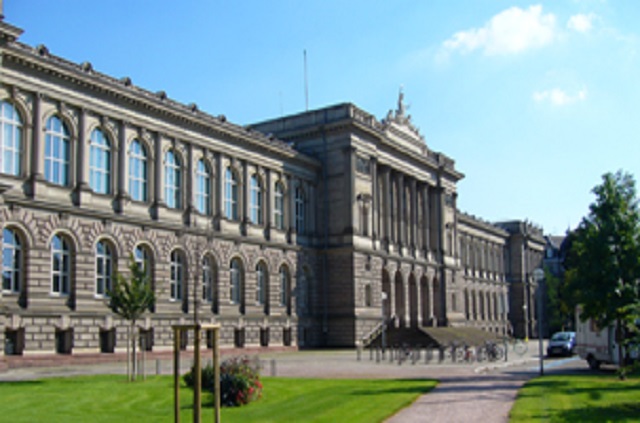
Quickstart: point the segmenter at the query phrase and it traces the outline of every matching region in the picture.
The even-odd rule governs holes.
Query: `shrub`
[[[259,362],[246,356],[228,358],[220,364],[220,396],[222,406],[226,406],[230,407],[243,405],[260,398],[262,391],[262,385],[259,379]],[[214,370],[212,365],[209,364],[201,369],[201,383],[202,389],[212,392],[214,391]],[[194,384],[193,367],[183,378],[185,383],[188,387],[193,388]]]

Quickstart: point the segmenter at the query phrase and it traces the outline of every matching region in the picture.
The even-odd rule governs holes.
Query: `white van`
[[[576,310],[576,351],[580,358],[585,359],[591,369],[598,369],[601,364],[619,364],[619,358],[618,349],[620,346],[615,339],[615,325],[611,325],[603,328],[598,327],[596,323],[591,319],[582,322],[579,317],[581,311],[579,306]],[[632,347],[629,351],[629,357],[634,360],[638,360],[639,356],[639,352],[637,347]]]

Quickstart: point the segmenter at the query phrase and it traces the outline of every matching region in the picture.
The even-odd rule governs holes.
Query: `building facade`
[[[352,346],[384,322],[401,327],[438,326],[473,326],[497,332],[506,331],[510,319],[517,334],[520,318],[526,328],[533,321],[521,304],[535,287],[528,282],[545,245],[540,231],[521,221],[495,225],[457,211],[456,183],[463,177],[452,159],[429,149],[405,110],[401,94],[397,108],[380,121],[350,103],[244,127],[167,98],[164,92],[151,93],[134,85],[129,78],[116,79],[94,70],[90,63],[76,64],[51,54],[45,46],[32,47],[18,42],[21,30],[0,20],[0,222],[3,232],[3,285],[0,297],[0,325],[4,326],[5,354],[92,352],[111,352],[125,347],[126,324],[107,308],[109,289],[117,272],[126,274],[129,258],[146,265],[157,300],[140,324],[146,349],[169,348],[173,343],[171,325],[198,319],[205,323],[220,323],[223,346]]]

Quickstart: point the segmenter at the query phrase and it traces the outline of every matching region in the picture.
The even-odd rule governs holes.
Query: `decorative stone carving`
[[[419,137],[422,138],[420,134],[419,130],[411,121],[411,116],[406,113],[408,106],[405,105],[404,100],[404,94],[401,87],[399,92],[398,105],[396,111],[389,110],[386,117],[382,122],[384,126],[388,126],[394,123],[395,124],[406,127],[412,132]]]

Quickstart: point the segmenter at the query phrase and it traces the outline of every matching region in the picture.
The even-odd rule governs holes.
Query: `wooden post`
[[[177,325],[173,326],[174,334],[174,422],[180,423],[179,387],[180,381],[180,339],[183,331],[194,330],[194,360],[193,364],[194,380],[194,409],[193,414],[194,418],[194,422],[201,423],[201,356],[200,352],[201,336],[202,330],[213,331],[213,343],[212,347],[213,351],[214,381],[215,390],[214,393],[214,419],[215,423],[220,423],[220,373],[219,364],[220,360],[219,349],[219,325],[203,324],[205,325],[196,324],[192,325]]]
[[[214,378],[214,423],[220,423],[221,419],[220,414],[220,406],[221,408],[220,400],[221,396],[220,389],[220,365],[219,342],[219,327],[213,330],[213,356]]]
[[[180,375],[180,369],[179,346],[181,331],[179,328],[174,328],[174,419],[175,423],[179,423],[180,421],[179,391]]]

